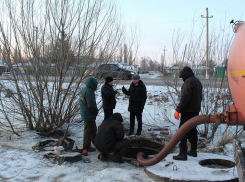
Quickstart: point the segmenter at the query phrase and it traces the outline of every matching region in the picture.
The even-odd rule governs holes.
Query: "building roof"
[[[2,67],[5,66],[3,67],[8,67],[7,63],[6,63],[2,60],[0,60],[0,66]]]
[[[202,70],[206,69],[206,66],[198,65],[194,66],[191,68],[194,70]],[[208,67],[207,67],[208,69],[210,68]]]
[[[181,69],[179,65],[174,65],[172,66],[166,69],[175,70],[180,70]]]
[[[224,62],[214,67],[217,68],[224,68],[226,65],[225,60]]]

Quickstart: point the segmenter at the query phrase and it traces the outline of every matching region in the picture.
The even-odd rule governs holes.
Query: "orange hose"
[[[200,115],[193,118],[192,118],[182,125],[178,130],[167,144],[155,157],[150,159],[145,159],[144,157],[146,156],[141,152],[140,151],[137,155],[137,159],[139,163],[140,164],[144,166],[150,166],[156,164],[165,158],[177,144],[183,137],[189,131],[196,126],[200,124],[204,124],[205,123],[208,116],[209,115]]]

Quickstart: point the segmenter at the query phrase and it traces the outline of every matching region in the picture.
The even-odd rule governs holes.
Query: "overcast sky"
[[[245,1],[243,0],[180,0],[117,0],[117,4],[120,8],[124,17],[125,22],[132,27],[136,25],[139,27],[139,31],[141,43],[139,57],[144,56],[148,56],[160,62],[160,58],[163,53],[164,46],[166,46],[166,58],[171,57],[172,51],[172,38],[173,32],[179,30],[183,33],[189,34],[193,26],[193,20],[196,20],[195,31],[200,31],[202,25],[206,25],[206,18],[201,18],[201,15],[206,16],[206,7],[209,11],[209,17],[213,15],[213,18],[209,18],[209,32],[211,32],[214,28],[218,30],[220,25],[232,34],[232,24],[230,24],[231,19],[238,20],[245,20]],[[204,35],[206,35],[206,29]]]

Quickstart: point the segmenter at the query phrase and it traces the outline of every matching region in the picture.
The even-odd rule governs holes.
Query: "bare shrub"
[[[206,62],[206,52],[205,48],[206,44],[205,40],[203,36],[203,31],[205,26],[201,27],[200,35],[195,35],[194,30],[195,25],[195,21],[193,21],[193,29],[188,36],[187,36],[179,31],[175,31],[173,35],[172,43],[173,47],[173,55],[171,64],[176,65],[181,68],[175,72],[163,78],[163,81],[166,85],[168,89],[168,93],[169,97],[173,102],[172,108],[176,108],[177,104],[179,103],[181,86],[184,82],[178,78],[180,69],[185,66],[193,67],[199,65],[201,65]],[[204,73],[200,74],[195,72],[195,76],[199,78],[203,85],[203,98],[202,103],[201,110],[200,114],[213,114],[217,112],[223,112],[226,105],[232,104],[232,98],[229,91],[227,78],[225,76],[225,69],[223,78],[216,78],[212,76],[210,71],[209,79],[205,79]],[[213,30],[212,33],[209,44],[210,56],[209,60],[213,63],[208,63],[209,69],[213,69],[214,63],[218,65],[223,62],[227,62],[229,50],[233,36],[228,32],[221,28],[218,34],[217,29]],[[218,127],[216,124],[204,124],[204,127],[198,127],[199,133],[209,139],[209,143],[213,138]],[[181,49],[185,46],[185,50]]]
[[[52,133],[66,122],[71,122],[75,120],[76,116],[79,112],[78,94],[81,89],[84,80],[88,75],[86,71],[92,63],[98,63],[104,60],[109,61],[114,56],[121,44],[121,40],[124,33],[117,10],[112,1],[94,0],[95,1],[80,0],[62,1],[58,0],[41,2],[32,0],[14,1],[7,0],[5,5],[8,16],[7,21],[2,19],[0,23],[0,41],[3,48],[2,53],[4,61],[7,62],[9,71],[14,72],[12,79],[1,81],[1,87],[10,94],[9,89],[16,93],[5,99],[2,98],[0,111],[13,129],[12,121],[18,118],[18,121],[25,124],[29,129],[39,131],[46,135]],[[11,27],[11,31],[6,27]]]

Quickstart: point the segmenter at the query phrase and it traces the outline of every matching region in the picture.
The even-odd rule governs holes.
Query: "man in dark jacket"
[[[175,119],[179,119],[179,113],[181,113],[181,119],[180,123],[179,128],[187,121],[192,118],[199,115],[200,109],[201,111],[202,91],[202,85],[200,81],[195,77],[193,72],[191,68],[187,67],[184,67],[180,72],[180,73],[179,77],[183,79],[184,83],[181,88],[181,98],[174,115]],[[181,140],[179,146],[180,151],[178,155],[177,156],[173,156],[173,159],[178,160],[187,160],[187,155],[194,156],[192,157],[197,157],[197,144],[198,140],[197,131],[196,127],[195,127],[189,131]],[[187,138],[191,144],[191,149],[188,153],[187,150]]]
[[[127,150],[130,143],[130,141],[126,139],[122,139],[124,138],[124,131],[121,122],[123,122],[123,119],[120,113],[113,113],[108,119],[104,120],[100,126],[98,128],[98,132],[96,136],[95,143],[96,148],[100,151],[98,158],[99,159],[103,161],[106,160],[108,153],[115,152],[113,156],[111,158],[112,161],[121,163],[123,160],[122,158],[124,154]]]
[[[80,95],[79,103],[80,105],[80,112],[81,116],[84,121],[84,131],[83,144],[83,148],[87,150],[88,152],[92,152],[95,151],[95,148],[91,147],[91,141],[94,145],[95,141],[95,138],[97,130],[96,122],[95,122],[97,114],[98,114],[98,110],[94,93],[97,88],[98,83],[96,79],[92,77],[91,77],[86,80],[86,87],[81,90]]]
[[[144,84],[140,79],[140,76],[138,75],[133,75],[132,78],[133,80],[130,86],[129,90],[126,90],[124,86],[122,88],[123,93],[129,96],[130,96],[129,101],[129,105],[128,110],[130,113],[130,130],[128,134],[128,135],[132,135],[134,131],[135,121],[135,116],[136,116],[138,123],[138,127],[136,135],[141,135],[142,127],[142,114],[147,97],[146,92],[146,88]]]
[[[113,113],[113,109],[115,109],[116,103],[115,95],[119,92],[113,89],[113,84],[114,82],[112,77],[108,76],[105,80],[105,84],[102,86],[101,91],[101,92],[103,103],[104,116],[104,120],[105,120],[110,117]]]

